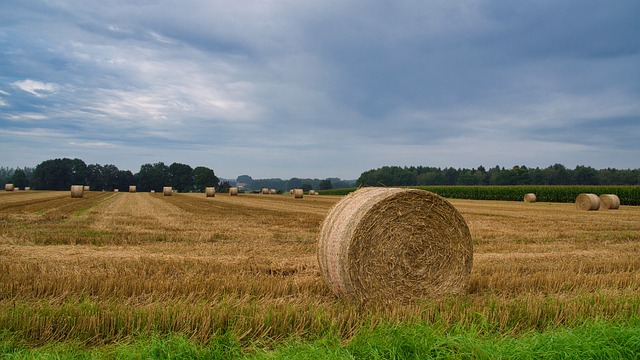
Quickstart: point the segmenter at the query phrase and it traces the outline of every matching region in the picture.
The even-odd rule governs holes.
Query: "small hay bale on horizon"
[[[265,187],[264,186],[261,190],[261,194],[269,194],[269,189]]]
[[[155,190],[150,190],[150,193],[155,194]]]
[[[277,190],[275,189],[270,189],[269,192],[269,194],[277,194]]]
[[[302,199],[304,195],[304,190],[302,189],[294,189],[293,188],[292,193],[295,199]]]
[[[582,193],[577,196],[575,203],[578,210],[589,211],[597,211],[600,206],[600,200],[598,196],[594,194],[590,193]]]
[[[163,195],[166,196],[172,196],[173,193],[172,188],[173,187],[163,187]]]
[[[130,185],[129,188],[129,192],[131,193],[135,193],[137,192],[137,188],[136,185]]]
[[[620,205],[620,201],[619,197],[615,194],[602,194],[599,196],[600,204],[600,208],[612,210],[619,209]]]
[[[5,191],[14,191],[15,189],[15,188],[14,184],[10,183],[6,183],[8,184],[5,184]]]
[[[72,185],[70,189],[71,193],[71,198],[82,198],[84,193],[84,186],[82,185]]]
[[[83,191],[87,192],[90,191],[90,186],[86,185],[83,187]]]
[[[215,197],[215,187],[206,187],[205,189],[205,193],[206,197]]]
[[[30,191],[31,190],[30,187],[26,187],[25,186],[24,191]]]
[[[434,193],[416,189],[384,188],[371,187],[360,189],[346,196],[333,207],[323,221],[318,237],[318,260],[322,274],[333,292],[341,297],[358,301],[369,301],[389,303],[406,302],[427,298],[435,298],[464,293],[469,283],[473,258],[473,246],[470,231],[462,215],[448,201]]]
[[[532,193],[528,193],[524,195],[524,202],[529,203],[535,203],[537,200],[536,194]]]
[[[238,188],[236,187],[233,187],[229,188],[229,195],[232,196],[237,196],[238,194]]]

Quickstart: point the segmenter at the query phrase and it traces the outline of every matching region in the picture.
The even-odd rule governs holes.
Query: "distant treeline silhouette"
[[[404,167],[396,166],[387,166],[363,172],[357,181],[357,186],[416,186],[439,185],[640,185],[640,169],[596,169],[592,167],[579,165],[573,169],[569,169],[561,164],[555,164],[546,168],[529,168],[525,166],[515,166],[510,169],[496,166],[487,170],[482,166],[470,169],[465,168],[459,169],[450,167],[444,168],[417,166]]]

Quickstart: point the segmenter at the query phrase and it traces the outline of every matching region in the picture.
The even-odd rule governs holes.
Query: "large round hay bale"
[[[575,203],[578,210],[582,210],[589,211],[598,210],[600,206],[600,200],[598,196],[594,194],[588,193],[582,193],[577,196]]]
[[[5,183],[5,191],[14,191],[15,187],[14,184],[7,183],[6,185]]]
[[[206,197],[215,197],[215,187],[206,187],[205,190]]]
[[[232,196],[237,196],[238,194],[238,188],[236,187],[233,187],[229,188],[229,195]]]
[[[293,195],[295,199],[302,199],[304,195],[304,190],[302,189],[293,189]]]
[[[132,193],[136,193],[137,189],[136,185],[130,185],[129,188],[129,192]]]
[[[84,193],[84,186],[82,185],[72,185],[70,190],[71,192],[71,198],[82,198]]]
[[[172,196],[173,193],[172,188],[173,187],[163,187],[163,195],[166,196]]]
[[[600,203],[600,207],[604,209],[619,209],[620,204],[620,200],[618,196],[615,194],[603,194],[599,196]]]
[[[334,293],[343,297],[364,301],[403,302],[421,298],[437,298],[445,295],[462,293],[468,284],[472,266],[473,248],[469,229],[463,217],[448,201],[433,193],[418,189],[377,188],[373,187],[360,189],[348,195],[334,206],[323,221],[318,240],[318,259],[321,271]]]
[[[533,193],[528,193],[524,195],[524,202],[531,203],[536,202],[537,199],[535,194]]]

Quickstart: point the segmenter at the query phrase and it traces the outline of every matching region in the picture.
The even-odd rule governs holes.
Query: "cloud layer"
[[[53,157],[79,157],[89,163],[113,164],[136,172],[143,163],[162,161],[210,166],[222,177],[249,174],[255,177],[328,177],[357,178],[361,172],[384,165],[412,165],[465,167],[526,165],[544,167],[556,163],[637,169],[640,144],[640,3],[631,0],[608,3],[596,1],[415,1],[389,3],[380,1],[263,1],[259,2],[106,0],[98,3],[77,0],[45,1],[8,1],[0,6],[0,150],[7,155],[0,166],[31,166]]]

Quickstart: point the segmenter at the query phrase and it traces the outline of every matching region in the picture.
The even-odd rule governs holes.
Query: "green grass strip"
[[[228,335],[217,336],[208,344],[201,344],[190,341],[186,336],[178,335],[158,337],[139,338],[133,342],[90,349],[68,343],[58,343],[32,349],[20,347],[17,341],[6,334],[0,333],[0,358],[7,359],[312,359],[512,359],[640,359],[640,318],[621,323],[593,321],[571,328],[559,328],[541,332],[532,332],[516,337],[503,334],[485,333],[473,328],[443,330],[428,324],[398,325],[382,325],[370,330],[361,332],[346,344],[332,336],[310,341],[291,339],[278,343],[275,349],[265,350],[256,345],[243,345]]]

